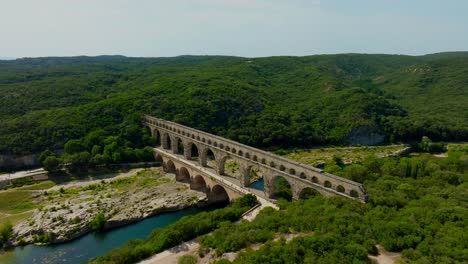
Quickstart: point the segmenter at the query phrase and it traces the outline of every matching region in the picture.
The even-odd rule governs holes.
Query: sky
[[[162,57],[182,55],[229,55],[251,57],[290,55],[298,56],[320,54],[349,53],[380,53],[418,55],[446,51],[468,51],[468,0],[164,0],[0,0],[0,57],[28,57],[94,55],[121,55],[137,57]]]

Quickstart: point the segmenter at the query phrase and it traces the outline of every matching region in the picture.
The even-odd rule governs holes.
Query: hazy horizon
[[[308,55],[354,53],[418,55],[468,50],[468,16],[464,15],[468,7],[468,1],[454,0],[416,0],[412,1],[396,0],[357,0],[352,2],[335,0],[294,0],[290,1],[268,0],[178,0],[171,1],[151,0],[130,1],[126,0],[76,1],[66,0],[7,0],[2,4],[0,36],[4,39],[0,44],[1,58],[92,56],[115,54],[130,57],[171,57],[183,55],[215,55],[249,57],[288,56],[304,56]]]

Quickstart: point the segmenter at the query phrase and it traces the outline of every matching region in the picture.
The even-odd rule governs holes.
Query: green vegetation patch
[[[30,192],[26,191],[16,191],[10,190],[12,191],[4,191],[0,192],[0,213],[15,214],[21,213],[36,208],[37,206],[33,201]]]
[[[27,186],[25,186],[17,188],[17,190],[45,190],[50,188],[56,185],[56,183],[52,181],[43,181]]]

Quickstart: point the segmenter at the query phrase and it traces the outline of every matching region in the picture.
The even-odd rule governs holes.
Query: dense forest
[[[437,141],[467,140],[468,133],[468,53],[443,53],[423,56],[377,55],[351,54],[291,57],[248,58],[215,56],[183,56],[171,58],[131,58],[116,56],[55,58],[28,58],[11,61],[0,61],[0,154],[22,155],[41,152],[47,149],[54,150],[63,149],[66,142],[75,139],[83,140],[87,135],[96,131],[125,138],[130,130],[134,131],[136,126],[141,126],[139,117],[145,113],[171,120],[262,148],[285,148],[329,144],[356,144],[420,140],[423,135]],[[142,148],[131,144],[128,148]]]

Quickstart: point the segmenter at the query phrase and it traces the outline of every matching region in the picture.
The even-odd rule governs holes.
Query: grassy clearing
[[[325,163],[333,159],[333,157],[339,157],[346,163],[353,163],[362,161],[366,156],[373,155],[379,157],[383,157],[391,155],[395,155],[407,147],[407,145],[392,145],[388,146],[383,146],[369,147],[365,146],[361,147],[337,147],[323,148],[304,150],[296,150],[292,152],[285,155],[287,158],[298,161],[302,163],[308,164],[313,166],[317,166]]]
[[[450,143],[448,144],[447,145],[447,150],[450,151],[457,151],[468,152],[468,143]]]
[[[31,210],[19,214],[7,215],[0,214],[0,225],[8,221],[12,223],[14,225],[22,221],[27,219],[33,215],[33,210]]]
[[[20,187],[15,189],[18,190],[45,190],[50,188],[56,185],[56,183],[52,181],[41,181],[43,182],[34,183],[36,184]]]
[[[34,203],[30,192],[26,191],[6,191],[0,193],[0,212],[10,214],[16,214],[20,213],[36,208],[36,204]]]

